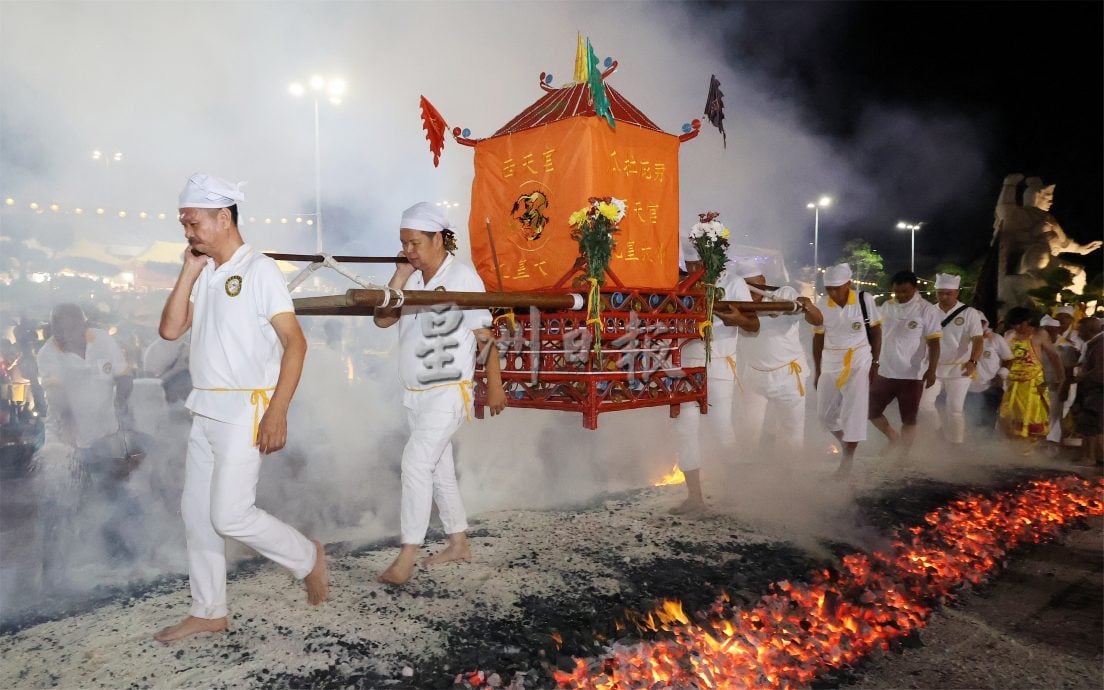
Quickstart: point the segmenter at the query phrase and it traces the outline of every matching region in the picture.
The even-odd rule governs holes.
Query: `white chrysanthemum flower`
[[[614,222],[615,224],[620,222],[624,217],[626,213],[626,205],[624,201],[620,199],[611,197],[610,203],[618,209],[619,213],[617,218]]]

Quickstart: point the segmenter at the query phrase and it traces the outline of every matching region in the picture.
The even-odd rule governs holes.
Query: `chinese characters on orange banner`
[[[502,161],[502,174],[503,178],[509,178],[514,177],[518,167],[533,175],[539,175],[539,171],[533,165],[539,165],[544,173],[551,173],[555,171],[553,159],[555,148],[551,148],[541,152],[541,160],[538,162],[534,160],[534,154],[531,152],[523,154],[519,163],[513,158],[508,158]]]

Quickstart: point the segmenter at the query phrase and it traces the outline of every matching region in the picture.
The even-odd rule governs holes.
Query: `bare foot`
[[[154,639],[163,644],[168,644],[198,634],[225,632],[228,626],[227,618],[208,619],[189,616],[179,623],[163,629],[154,635]]]
[[[400,553],[392,563],[377,579],[383,583],[400,585],[410,580],[414,573],[416,560],[419,549],[419,545],[403,544]]]
[[[669,514],[676,515],[686,515],[704,512],[707,508],[706,503],[702,499],[690,497],[685,500],[685,501],[669,510]]]
[[[317,550],[316,562],[313,569],[303,580],[308,596],[308,603],[313,606],[323,603],[328,597],[329,577],[324,548],[320,542],[313,541]]]
[[[471,561],[471,555],[470,545],[465,533],[456,533],[448,536],[448,542],[445,549],[425,559],[423,563],[427,566],[430,566],[452,561]]]

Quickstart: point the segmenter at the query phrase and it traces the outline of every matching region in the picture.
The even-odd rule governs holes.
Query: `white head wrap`
[[[960,276],[949,274],[940,273],[936,275],[935,289],[959,289],[961,280]]]
[[[1057,308],[1055,315],[1066,314],[1071,316],[1075,316],[1075,310],[1073,306],[1069,305],[1065,305]]]
[[[232,206],[245,199],[244,194],[241,190],[242,182],[233,184],[223,179],[203,173],[194,173],[188,180],[179,197],[178,208],[202,208],[206,209],[225,208]]]
[[[829,267],[825,272],[824,277],[824,283],[825,287],[837,287],[847,284],[852,278],[852,271],[848,263],[843,263]]]
[[[429,202],[420,202],[403,211],[400,228],[416,230],[427,232],[436,232],[453,229],[448,219],[439,208]]]
[[[1040,321],[1040,326],[1043,327],[1051,326],[1056,327],[1060,327],[1061,323],[1054,318],[1050,316],[1043,316]]]
[[[788,285],[786,286],[782,286],[773,292],[773,297],[778,300],[795,301],[799,295],[796,289]]]
[[[745,279],[757,276],[764,276],[765,274],[760,264],[754,259],[740,259],[742,260],[728,262],[727,267],[730,270],[736,275]]]

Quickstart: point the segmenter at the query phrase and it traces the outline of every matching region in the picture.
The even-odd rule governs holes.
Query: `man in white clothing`
[[[378,578],[388,584],[403,584],[413,576],[416,560],[428,529],[432,507],[435,503],[447,537],[446,548],[424,560],[426,565],[471,560],[466,514],[457,485],[451,439],[465,418],[471,419],[471,396],[477,354],[485,359],[487,382],[487,403],[493,417],[505,409],[506,399],[501,380],[499,356],[493,341],[491,314],[487,309],[458,309],[455,304],[421,307],[375,308],[374,323],[383,329],[399,323],[399,374],[406,389],[403,400],[411,435],[403,451],[400,527],[402,544],[399,555]],[[485,292],[484,285],[473,268],[454,259],[455,231],[436,206],[423,201],[403,211],[399,234],[406,262],[398,262],[388,285],[391,289]]]
[[[737,375],[737,342],[741,327],[750,332],[758,330],[758,317],[754,314],[746,315],[736,310],[714,309],[710,360],[707,365],[704,339],[690,341],[681,349],[681,366],[686,367],[706,367],[708,406],[706,422],[710,433],[723,442],[736,441],[733,420],[733,404]],[[681,410],[675,422],[678,439],[677,462],[685,477],[688,494],[686,500],[670,510],[673,515],[698,512],[706,508],[701,482],[702,453],[701,434],[701,410],[691,406]],[[725,269],[717,279],[722,301],[750,301],[751,296],[745,281],[730,269]],[[697,252],[692,245],[683,247],[688,272],[692,273],[702,268]]]
[[[192,330],[190,364],[194,387],[185,405],[194,414],[187,455],[181,510],[186,529],[192,605],[188,618],[155,634],[155,639],[167,643],[197,634],[224,631],[227,627],[225,538],[233,538],[283,566],[304,582],[311,606],[327,599],[328,581],[323,547],[254,505],[262,456],[283,449],[287,438],[287,411],[300,377],[307,346],[282,274],[274,261],[244,243],[237,226],[237,203],[245,198],[238,186],[199,172],[190,177],[179,199],[179,216],[188,244],[182,269],[162,313],[159,334],[171,341]]]
[[[866,441],[870,382],[877,374],[881,342],[881,314],[872,297],[865,293],[859,294],[852,287],[850,265],[843,263],[831,267],[824,272],[824,284],[827,295],[816,303],[824,322],[814,326],[813,352],[815,369],[814,386],[818,392],[818,415],[821,422],[843,445],[841,462],[836,477],[847,477],[851,472],[855,450],[859,442]]]
[[[1009,373],[1007,366],[1012,358],[1012,353],[1007,341],[1002,336],[990,330],[987,318],[983,314],[982,319],[984,343],[982,353],[975,371],[975,378],[971,381],[966,401],[966,405],[970,412],[971,424],[983,433],[990,434],[995,430],[1003,394],[1004,382]]]
[[[741,428],[747,432],[741,438],[741,444],[754,451],[759,447],[764,427],[768,427],[774,439],[774,449],[779,460],[785,463],[795,462],[803,451],[806,399],[806,381],[809,371],[805,350],[800,341],[800,320],[789,315],[772,314],[759,317],[758,332],[742,331],[738,343]],[[746,281],[752,291],[752,301],[759,302],[765,299],[795,301],[804,308],[804,321],[813,325],[820,325],[823,319],[817,307],[807,298],[799,296],[792,287],[784,286],[768,294],[763,288],[766,280],[762,266],[752,258],[737,263],[730,269]]]
[[[961,277],[950,274],[937,274],[935,285],[943,335],[935,386],[925,389],[919,409],[927,418],[932,419],[936,428],[941,427],[936,410],[936,400],[941,393],[945,393],[946,433],[944,437],[952,444],[961,445],[965,438],[964,402],[982,352],[984,343],[981,312],[958,301]]]
[[[884,335],[879,370],[871,385],[869,414],[871,423],[889,439],[891,448],[899,443],[901,458],[908,458],[915,435],[918,410],[923,390],[935,384],[942,335],[939,313],[936,307],[922,298],[918,290],[918,277],[910,271],[900,271],[891,278],[893,299],[882,305]],[[900,432],[896,431],[883,414],[893,399],[897,399],[902,425]]]

